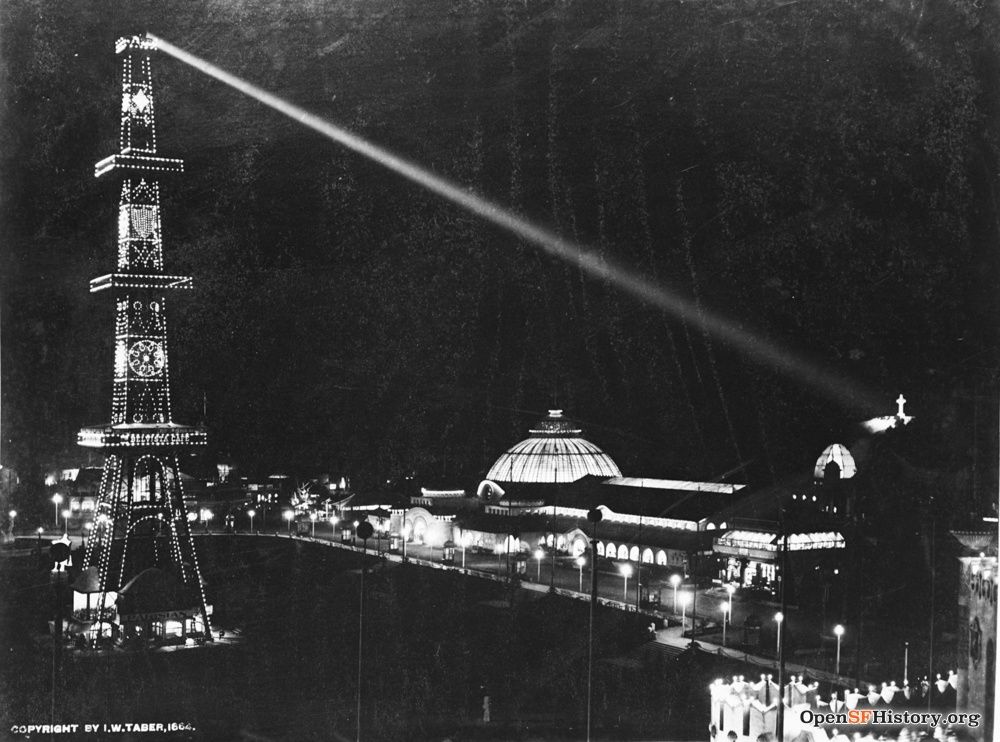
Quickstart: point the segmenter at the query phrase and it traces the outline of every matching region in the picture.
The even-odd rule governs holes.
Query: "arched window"
[[[664,550],[661,549],[657,552],[656,557],[656,564],[664,567],[667,563],[667,556]]]
[[[616,547],[613,542],[608,542],[605,548],[605,555],[610,559],[614,559],[617,555],[617,551]]]
[[[587,546],[585,539],[578,537],[573,542],[571,552],[572,556],[576,557],[585,553]],[[602,551],[602,547],[598,543],[598,554],[600,555]]]
[[[629,552],[629,559],[632,561],[637,562],[639,561],[640,551],[638,546],[632,546]]]
[[[625,544],[618,546],[617,554],[617,558],[621,560],[628,560],[628,548]]]
[[[596,547],[597,555],[603,557],[605,553],[604,543],[599,541]]]
[[[652,564],[654,560],[653,551],[649,548],[645,548],[642,553],[642,562]]]
[[[716,528],[715,524],[713,522],[709,522],[706,527],[706,530],[715,530]]]
[[[422,544],[427,530],[427,524],[425,519],[421,517],[414,518],[413,533],[413,541],[418,544]]]

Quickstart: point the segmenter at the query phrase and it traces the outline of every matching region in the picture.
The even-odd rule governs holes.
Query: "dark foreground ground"
[[[189,724],[193,729],[162,734],[125,733],[61,734],[54,739],[328,740],[355,739],[357,724],[359,556],[305,544],[232,538],[198,541],[218,627],[242,629],[243,644],[158,652],[69,653],[56,680],[55,716],[52,712],[52,647],[44,642],[45,618],[52,604],[47,574],[33,557],[0,560],[2,603],[0,610],[0,738],[24,739],[13,726],[48,722],[86,724],[141,722]],[[587,688],[587,604],[558,597],[506,591],[503,585],[412,566],[384,566],[372,560],[365,584],[364,640],[361,665],[363,740],[468,739],[583,739]],[[636,650],[645,639],[645,619],[605,609],[599,612],[594,642],[594,701],[595,739],[699,738],[707,722],[709,670]],[[489,696],[490,722],[484,722],[484,697]]]

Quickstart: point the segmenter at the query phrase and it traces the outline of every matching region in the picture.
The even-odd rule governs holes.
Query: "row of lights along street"
[[[687,611],[693,602],[693,593],[685,588],[682,576],[676,573],[668,579],[673,591],[673,613],[680,611],[682,633],[688,632]],[[718,606],[722,616],[721,627],[722,631],[721,646],[728,646],[728,635],[733,619],[733,597],[736,587],[733,583],[724,585],[728,598]],[[68,521],[72,514],[68,509],[58,510],[64,498],[58,493],[50,497],[54,507],[54,522],[57,530],[59,526],[59,515],[63,518],[63,528],[68,534]],[[311,536],[315,538],[317,520],[325,520],[331,527],[332,538],[336,538],[336,529],[341,520],[336,514],[325,518],[315,511],[309,514]],[[622,602],[629,605],[628,590],[629,580],[636,573],[631,563],[619,563],[618,571],[622,578]],[[836,639],[835,674],[840,675],[842,641],[846,629],[839,623],[832,628]],[[572,563],[578,570],[577,592],[583,593],[583,571],[589,560],[581,554],[573,559]],[[201,520],[206,533],[214,516],[210,509],[204,508],[196,513],[189,513],[189,520]],[[536,563],[536,581],[540,582],[542,565],[547,555],[546,549],[539,547],[533,553]],[[780,647],[783,633],[784,615],[779,611],[773,617],[776,627],[776,652]],[[461,569],[466,570],[468,548],[472,543],[467,533],[459,539],[462,550]],[[287,508],[281,513],[287,524],[287,535],[292,536],[292,525],[296,519],[296,512]],[[80,527],[84,548],[94,523],[86,520]],[[246,513],[251,534],[257,533],[254,527],[254,520],[258,513],[255,509],[248,509]],[[405,560],[406,543],[410,534],[409,524],[404,524],[401,544]],[[498,558],[498,570],[503,568],[504,547],[498,545],[495,550]],[[18,515],[16,509],[8,512],[12,527]],[[44,528],[40,526],[35,530],[39,540],[44,532]],[[352,524],[356,534],[360,537],[358,520]],[[693,635],[696,628],[694,612],[690,630]],[[556,560],[553,555],[553,571]]]

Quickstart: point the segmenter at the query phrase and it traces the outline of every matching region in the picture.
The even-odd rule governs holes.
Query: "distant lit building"
[[[829,480],[852,479],[857,472],[857,466],[853,456],[845,445],[838,443],[833,443],[825,448],[817,460],[814,469],[814,479],[818,481]]]

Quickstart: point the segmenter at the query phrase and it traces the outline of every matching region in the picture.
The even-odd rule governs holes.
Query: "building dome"
[[[486,475],[487,480],[498,482],[508,482],[532,484],[561,482],[569,483],[588,475],[608,478],[622,476],[616,463],[597,446],[581,437],[583,431],[562,417],[562,410],[550,410],[548,415],[534,428],[529,430],[530,437],[518,443],[498,458]]]
[[[835,443],[826,447],[816,462],[814,473],[814,480],[823,480],[827,478],[827,471],[829,466],[831,476],[836,479],[849,479],[854,477],[857,472],[856,464],[853,456],[845,445]],[[830,464],[837,466],[835,471]]]

